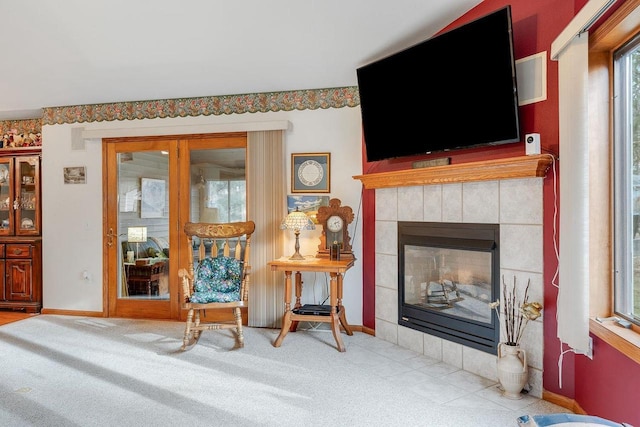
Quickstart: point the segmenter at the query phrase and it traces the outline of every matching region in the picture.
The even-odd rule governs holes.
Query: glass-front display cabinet
[[[16,156],[14,157],[0,157],[0,236],[35,236],[40,235],[40,187],[39,183],[40,177],[40,156]]]
[[[40,174],[41,158],[40,150],[32,149],[0,149],[0,307],[39,313],[42,307],[42,275],[41,196]]]

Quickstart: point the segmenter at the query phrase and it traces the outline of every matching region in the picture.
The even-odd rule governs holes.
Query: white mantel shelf
[[[553,157],[548,154],[542,154],[509,158],[422,168],[369,174],[354,176],[352,177],[361,181],[366,189],[370,189],[439,184],[470,182],[522,178],[545,177],[548,170],[553,161]]]

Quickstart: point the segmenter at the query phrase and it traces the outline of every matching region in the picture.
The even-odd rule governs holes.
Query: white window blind
[[[576,351],[587,353],[589,348],[589,329],[588,325],[589,307],[589,147],[587,127],[588,113],[588,33],[583,32],[572,40],[558,55],[559,67],[559,140],[560,174],[559,269],[559,286],[557,308],[558,338]]]

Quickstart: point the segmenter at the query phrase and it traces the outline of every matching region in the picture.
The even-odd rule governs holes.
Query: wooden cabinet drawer
[[[32,258],[32,245],[26,244],[6,244],[6,258]]]

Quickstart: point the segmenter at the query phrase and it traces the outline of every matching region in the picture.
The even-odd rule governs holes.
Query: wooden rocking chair
[[[236,329],[237,347],[244,347],[243,325],[241,308],[247,306],[251,267],[249,261],[251,236],[255,228],[253,221],[230,223],[186,223],[184,229],[188,242],[188,247],[193,248],[188,255],[188,267],[180,269],[178,273],[182,280],[183,299],[182,308],[188,310],[182,350],[186,350],[196,344],[203,330]],[[231,309],[234,321],[219,321],[203,322],[207,310],[218,310],[221,309]],[[194,237],[200,238],[197,264],[194,268],[194,254],[193,241]],[[207,255],[207,247],[210,243],[210,249]]]

